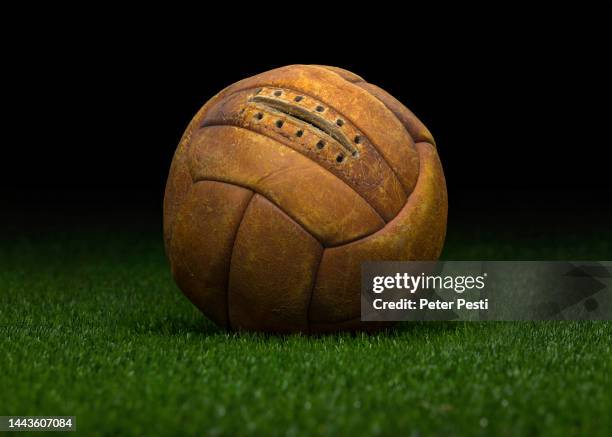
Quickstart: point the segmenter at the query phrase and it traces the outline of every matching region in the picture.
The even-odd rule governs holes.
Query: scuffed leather
[[[433,260],[438,258],[444,242],[447,214],[447,196],[444,176],[432,136],[416,116],[386,92],[350,72],[336,67],[293,65],[263,73],[233,84],[212,98],[193,118],[178,146],[169,173],[164,202],[164,242],[174,278],[183,292],[208,317],[225,328],[284,333],[320,333],[380,327],[360,322],[360,267],[365,260]],[[276,107],[276,94],[282,106]],[[324,139],[325,147],[316,147]],[[339,118],[341,122],[329,128]]]

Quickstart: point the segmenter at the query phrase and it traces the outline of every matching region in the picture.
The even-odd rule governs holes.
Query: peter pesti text
[[[378,295],[388,289],[403,289],[412,294],[419,290],[426,289],[451,290],[459,294],[467,290],[482,290],[485,286],[487,274],[476,276],[445,276],[420,274],[416,275],[403,274],[399,273],[393,276],[374,276],[372,291]],[[448,300],[421,298],[405,298],[389,301],[377,297],[372,303],[374,310],[488,310],[488,299],[482,299],[477,301],[460,298],[453,300]]]

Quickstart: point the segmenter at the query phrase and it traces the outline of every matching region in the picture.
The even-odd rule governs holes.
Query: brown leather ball
[[[164,204],[165,245],[173,276],[181,290],[205,315],[224,328],[284,333],[292,332],[315,333],[361,328],[368,325],[360,321],[360,271],[362,262],[370,260],[433,260],[438,258],[444,243],[447,214],[447,194],[444,176],[433,138],[425,126],[394,97],[350,72],[338,68],[312,65],[295,65],[279,68],[239,81],[217,94],[201,108],[188,126],[176,150],[167,182]]]

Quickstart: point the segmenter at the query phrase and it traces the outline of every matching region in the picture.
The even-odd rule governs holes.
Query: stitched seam
[[[243,211],[235,233],[230,254],[229,261],[227,281],[226,292],[226,298],[227,320],[227,329],[230,330],[232,329],[230,315],[230,306],[229,302],[230,286],[230,280],[233,262],[234,251],[238,237],[239,232],[243,222],[244,218],[254,196],[254,192],[251,190],[251,195]]]
[[[416,152],[416,142],[425,142],[431,145],[430,141],[418,141],[410,132],[408,128],[401,119],[395,111],[391,108],[382,100],[375,95],[368,89],[363,86],[363,84],[370,84],[364,80],[351,81],[343,77],[338,73],[332,70],[328,69],[324,67],[319,67],[325,69],[330,72],[334,74],[346,82],[356,86],[363,90],[375,99],[384,105],[393,115],[396,119],[404,128],[408,136],[412,139],[413,143],[413,148]],[[406,193],[406,203],[412,193]],[[393,170],[391,166],[389,166]],[[436,146],[432,144],[435,147]],[[418,174],[417,177],[418,180]]]
[[[369,237],[383,230],[386,226],[382,228],[368,234],[345,243],[341,243],[333,246],[326,246],[327,248],[331,248],[342,247]],[[421,154],[417,147],[417,153],[419,157],[419,173],[417,176],[417,180],[415,184],[415,191],[418,186],[420,180],[422,176],[421,169],[422,162],[421,161]],[[406,208],[409,202],[412,195],[407,199],[406,203],[398,213],[394,219],[402,212],[404,208]],[[427,144],[435,149],[435,146],[429,143],[425,142],[419,142],[414,145],[423,143]]]
[[[318,282],[318,275],[320,268],[322,264],[325,251],[325,247],[321,252],[320,258],[313,275],[313,282],[308,303],[306,310],[307,322],[307,330],[310,334],[311,328],[310,314],[312,301],[315,289]]]
[[[333,106],[323,101],[319,98],[303,91],[296,89],[283,86],[282,88],[290,91],[299,93],[321,102],[330,107],[341,116],[348,120],[363,133],[367,138],[372,147],[378,154],[382,160],[388,166],[390,170],[396,178],[406,197],[409,196],[397,173],[389,163],[382,153],[376,143],[371,139],[369,135],[366,135],[364,129],[357,124],[352,118],[348,117]],[[234,94],[245,91],[262,87],[269,87],[280,88],[280,86],[267,83],[259,84],[238,89],[233,91],[223,98],[228,98]],[[386,105],[368,91],[360,87],[359,88],[375,99],[380,102],[397,118],[397,117]],[[331,72],[346,82],[352,85],[356,85],[353,83],[348,81],[340,76],[336,72]],[[412,138],[412,137],[408,131],[408,135]],[[402,124],[400,120],[400,125],[405,126]]]
[[[246,185],[231,181],[224,180],[220,178],[212,178],[202,178],[194,180],[193,183],[204,182],[217,182],[240,187],[251,191],[263,197],[271,203],[298,225],[307,233],[315,239],[319,244],[325,248],[330,247],[337,247],[357,240],[373,234],[384,228],[384,226],[370,233],[358,236],[353,239],[348,240],[332,245],[327,245],[321,241],[311,232],[296,218],[283,209],[272,199],[263,193]]]
[[[217,123],[204,126],[204,128],[215,127],[223,127],[228,126],[246,130],[255,134],[264,136],[271,139],[284,147],[286,147],[299,154],[305,157],[330,174],[356,194],[366,203],[381,221],[385,224],[392,220],[395,216],[387,221],[369,201],[360,193],[345,181],[328,169],[324,167],[307,155],[298,151],[279,141],[272,136],[264,132],[260,132],[247,127],[241,126],[236,124],[232,124],[232,120],[226,120],[228,123],[221,123],[221,120]],[[404,189],[398,179],[399,187]],[[267,130],[271,130],[268,127],[263,127]],[[406,195],[406,200],[408,199],[408,195]],[[397,212],[401,211],[401,207]]]
[[[368,89],[363,87],[362,84],[374,85],[364,81],[352,83],[359,87],[365,91],[380,102],[391,112],[404,128],[407,133],[413,141],[414,145],[414,149],[416,150],[416,143],[420,143],[424,142],[436,147],[435,144],[423,139],[419,140],[411,134],[409,130],[407,125],[403,122],[399,115],[381,99],[375,95]]]

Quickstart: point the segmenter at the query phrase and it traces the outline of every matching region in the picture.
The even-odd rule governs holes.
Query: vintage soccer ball
[[[292,65],[272,70],[240,81],[221,91],[204,105],[189,124],[177,148],[168,177],[164,202],[164,227],[165,245],[174,279],[186,296],[208,317],[224,328],[281,333],[320,333],[368,327],[360,318],[360,270],[363,261],[394,260],[436,260],[441,252],[445,236],[447,214],[447,194],[444,176],[433,138],[425,126],[394,97],[352,73],[339,68],[311,65]]]

